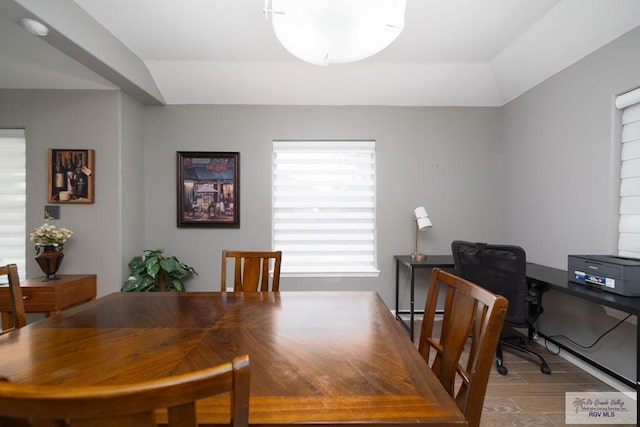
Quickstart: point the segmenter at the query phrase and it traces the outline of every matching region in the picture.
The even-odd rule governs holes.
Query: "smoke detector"
[[[48,35],[49,30],[47,26],[38,21],[28,18],[21,18],[19,22],[22,27],[29,33],[36,36],[43,37]]]

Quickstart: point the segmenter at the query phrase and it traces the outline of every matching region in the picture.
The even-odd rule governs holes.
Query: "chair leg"
[[[498,345],[496,351],[496,366],[497,370],[500,375],[505,375],[508,373],[508,369],[504,366],[502,349],[500,341],[499,340]]]
[[[536,341],[540,338],[539,337],[537,330],[533,325],[529,325],[527,329],[528,331],[528,337],[530,341]]]
[[[535,352],[529,349],[524,346],[524,342],[520,337],[521,345],[515,344],[509,342],[503,339],[499,342],[513,349],[523,352],[532,356],[538,359],[540,364],[540,369],[543,374],[550,374],[551,370],[544,358]]]

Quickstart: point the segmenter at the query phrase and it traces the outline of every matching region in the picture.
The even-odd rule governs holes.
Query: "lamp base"
[[[427,254],[418,253],[415,253],[411,254],[411,259],[415,261],[423,261],[427,259]]]

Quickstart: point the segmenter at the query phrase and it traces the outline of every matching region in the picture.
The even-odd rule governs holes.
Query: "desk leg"
[[[414,340],[414,328],[415,306],[415,269],[411,267],[410,268],[411,281],[410,286],[410,336],[412,343]]]
[[[405,320],[401,318],[401,313],[407,313],[407,310],[402,311],[400,310],[399,295],[399,277],[400,261],[396,259],[396,292],[395,296],[396,298],[395,305],[396,315],[396,319],[400,324],[407,332],[410,336],[410,338],[413,342],[414,316],[414,269],[410,266],[406,266],[409,268],[411,275],[411,304],[409,314],[410,312],[410,321],[409,325]]]
[[[395,314],[396,320],[400,320],[399,305],[399,262],[396,258],[395,277]]]

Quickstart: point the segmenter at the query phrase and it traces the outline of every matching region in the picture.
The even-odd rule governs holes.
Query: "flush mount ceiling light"
[[[302,60],[317,65],[324,65],[357,61],[371,56],[386,48],[396,39],[403,29],[406,4],[406,0],[265,0],[265,14],[271,14],[274,32],[281,44],[292,54]]]
[[[48,27],[41,23],[35,20],[28,18],[21,18],[19,21],[20,25],[29,33],[36,36],[42,37],[47,36],[49,31]]]

